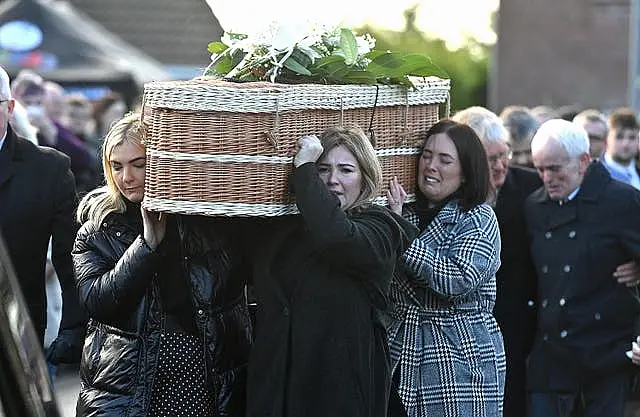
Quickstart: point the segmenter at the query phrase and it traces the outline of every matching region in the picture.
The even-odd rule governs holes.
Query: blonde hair
[[[113,212],[124,213],[126,210],[125,200],[118,188],[115,181],[110,161],[111,154],[114,148],[124,143],[130,143],[140,147],[142,150],[146,149],[143,139],[143,133],[140,121],[140,117],[139,113],[129,113],[117,122],[112,125],[104,140],[102,147],[102,164],[106,185],[93,190],[84,197],[79,204],[77,211],[77,221],[81,224],[89,220],[101,223],[107,215]]]
[[[320,138],[324,150],[319,160],[323,158],[333,149],[339,146],[344,146],[355,158],[362,174],[362,189],[360,194],[354,203],[346,209],[351,209],[369,204],[378,194],[382,181],[382,170],[374,149],[370,141],[364,132],[359,126],[353,125],[344,125],[346,126],[334,127],[329,128],[323,132]]]

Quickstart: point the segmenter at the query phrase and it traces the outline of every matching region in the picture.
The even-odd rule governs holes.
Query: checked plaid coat
[[[494,417],[501,416],[506,367],[502,336],[492,313],[496,295],[496,273],[500,264],[500,238],[497,220],[491,207],[485,204],[479,205],[467,212],[461,211],[455,199],[446,204],[434,219],[401,257],[404,273],[397,273],[392,283],[392,323],[389,327],[390,350],[394,372],[399,372],[399,393],[409,417],[452,416]],[[417,217],[408,205],[405,217],[416,224]]]

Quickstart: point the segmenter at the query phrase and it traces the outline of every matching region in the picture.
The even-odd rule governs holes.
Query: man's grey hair
[[[590,145],[586,131],[579,125],[563,119],[552,119],[543,123],[538,129],[532,141],[531,146],[533,153],[542,148],[551,140],[558,142],[566,151],[571,159],[577,158],[584,154],[588,154]]]
[[[481,140],[490,143],[509,144],[509,134],[499,117],[494,113],[483,107],[477,106],[473,106],[457,112],[451,119],[457,122],[468,125],[474,130]]]
[[[514,143],[521,143],[519,142],[529,143],[533,137],[539,125],[538,119],[529,108],[522,106],[507,106],[500,115],[500,118],[503,122],[510,135],[511,142]]]
[[[11,95],[10,84],[10,80],[8,75],[6,71],[0,65],[0,99],[5,100],[9,100],[13,97]]]

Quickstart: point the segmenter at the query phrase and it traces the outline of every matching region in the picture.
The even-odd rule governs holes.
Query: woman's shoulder
[[[352,216],[355,218],[359,218],[363,221],[378,222],[386,225],[391,230],[394,232],[399,232],[408,239],[413,239],[418,233],[417,227],[404,217],[396,214],[386,207],[376,204],[372,204],[362,208]]]
[[[476,228],[489,231],[494,229],[498,230],[498,223],[493,209],[488,203],[483,203],[475,206],[466,212],[462,212],[467,224],[472,224]]]
[[[120,213],[114,212],[110,212],[102,219],[87,219],[80,227],[77,234],[77,238],[86,240],[96,236],[103,232],[122,224],[124,224],[124,216]]]

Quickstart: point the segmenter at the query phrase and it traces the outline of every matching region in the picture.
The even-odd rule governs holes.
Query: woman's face
[[[464,180],[457,150],[453,142],[446,133],[440,133],[429,137],[424,145],[418,168],[418,185],[419,189],[430,202],[437,203],[442,201],[458,190]]]
[[[145,174],[146,157],[144,148],[130,142],[125,142],[113,148],[110,157],[109,162],[116,185],[123,196],[128,200],[134,203],[140,203],[144,196]]]
[[[362,190],[362,176],[359,164],[353,155],[343,144],[332,149],[321,159],[317,163],[320,177],[327,186],[330,191],[338,197],[341,209],[347,209],[351,207],[360,195]]]

